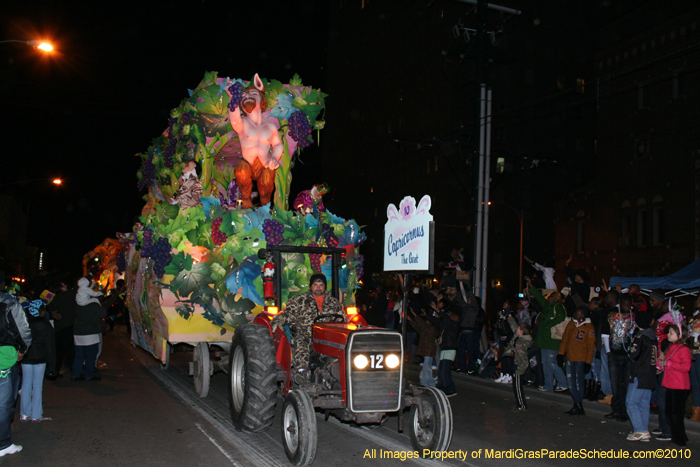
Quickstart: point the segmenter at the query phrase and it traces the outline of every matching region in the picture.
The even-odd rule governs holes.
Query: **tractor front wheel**
[[[285,452],[292,465],[304,467],[313,463],[317,449],[317,423],[313,403],[309,395],[303,391],[297,390],[291,390],[283,402],[282,439]]]
[[[423,388],[424,392],[419,397],[420,411],[418,405],[412,405],[409,420],[409,434],[413,448],[421,454],[425,448],[431,451],[447,451],[451,441],[453,426],[452,412],[449,401],[442,390],[434,388]]]

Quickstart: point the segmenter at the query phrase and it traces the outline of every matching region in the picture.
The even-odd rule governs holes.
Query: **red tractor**
[[[407,386],[403,370],[404,357],[402,336],[398,331],[368,326],[356,309],[347,308],[349,323],[339,315],[323,315],[313,327],[313,347],[311,357],[311,380],[309,384],[297,385],[291,381],[291,364],[293,329],[289,334],[280,326],[273,335],[270,324],[276,309],[258,315],[253,322],[237,327],[231,346],[229,366],[229,398],[232,421],[237,430],[248,432],[263,432],[272,425],[279,390],[284,398],[282,414],[282,440],[287,457],[295,466],[306,466],[314,463],[317,447],[316,409],[344,421],[359,424],[381,424],[387,413],[399,412],[399,430],[403,430],[403,412],[410,408],[408,426],[412,448],[422,454],[424,449],[435,451],[448,451],[452,435],[452,415],[450,403],[443,392],[435,388]],[[331,291],[334,297],[339,297],[338,275],[343,249],[314,247],[277,246],[268,248],[274,256],[276,305],[281,303],[281,253],[320,253],[332,256],[333,273]],[[321,319],[337,320],[342,322],[321,322]]]

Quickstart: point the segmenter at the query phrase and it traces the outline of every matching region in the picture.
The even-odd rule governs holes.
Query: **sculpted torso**
[[[283,146],[275,125],[263,119],[261,107],[262,96],[261,91],[253,90],[244,90],[239,106],[233,111],[229,111],[229,118],[233,129],[238,134],[241,146],[243,158],[252,165],[258,157],[263,166],[273,170],[277,168],[283,151]],[[241,116],[241,107],[247,115]],[[256,74],[256,87],[259,80]],[[262,82],[258,87],[262,91]]]
[[[235,129],[239,136],[243,158],[251,165],[258,157],[265,168],[276,169],[279,165],[278,160],[272,156],[275,144],[281,144],[276,127],[271,123],[263,121],[260,125],[248,118],[241,118],[240,131]]]

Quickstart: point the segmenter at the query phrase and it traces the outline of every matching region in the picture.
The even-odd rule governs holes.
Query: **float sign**
[[[425,194],[416,207],[416,199],[408,195],[401,201],[398,210],[394,204],[390,204],[387,209],[387,215],[388,219],[385,225],[384,255],[384,271],[418,271],[432,274],[433,270],[434,232],[433,216],[429,212],[431,205],[431,197]]]

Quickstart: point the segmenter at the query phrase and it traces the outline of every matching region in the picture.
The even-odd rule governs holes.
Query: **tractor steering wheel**
[[[327,318],[332,318],[332,320],[328,321],[329,322],[337,322],[344,323],[345,319],[344,315],[336,313],[332,313],[334,314],[329,314],[319,315],[314,321],[314,323],[318,322],[328,322],[324,319]]]

